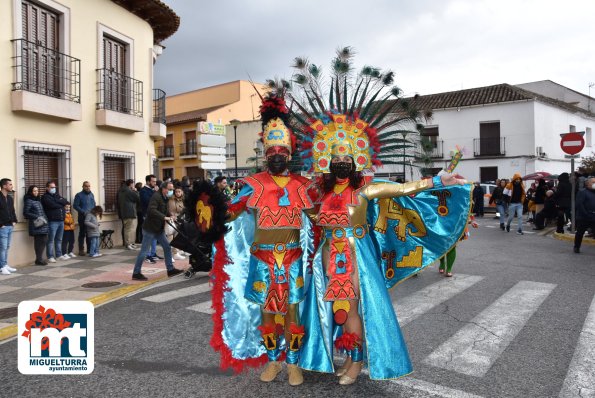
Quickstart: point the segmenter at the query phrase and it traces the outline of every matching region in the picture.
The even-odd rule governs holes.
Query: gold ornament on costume
[[[356,171],[361,171],[372,167],[369,139],[365,131],[368,123],[360,119],[352,120],[344,115],[340,114],[333,114],[330,122],[325,124],[320,118],[309,126],[316,132],[313,142],[313,147],[312,151],[313,155],[315,172],[330,173],[331,156],[351,156],[356,166]]]
[[[263,140],[265,151],[270,147],[277,146],[286,147],[291,154],[292,148],[291,134],[289,130],[283,121],[279,118],[274,118],[269,121],[265,126],[263,133]]]

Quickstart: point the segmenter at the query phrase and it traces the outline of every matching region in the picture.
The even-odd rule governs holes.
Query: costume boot
[[[303,377],[301,369],[298,367],[299,353],[301,347],[304,334],[304,326],[298,326],[293,323],[289,327],[291,335],[289,345],[288,343],[286,358],[288,373],[289,385],[294,386],[301,385],[303,382]]]
[[[278,345],[278,337],[275,332],[273,326],[264,325],[259,328],[261,330],[263,339],[263,344],[265,347],[269,361],[266,366],[259,379],[264,382],[269,382],[273,381],[282,369],[282,365],[278,360],[280,353]]]
[[[352,366],[359,366],[360,372],[363,365],[363,350],[361,346],[357,346],[351,350],[350,354],[352,362]],[[339,385],[349,385],[355,383],[357,376],[353,378],[347,375],[347,372],[341,376],[339,380]]]

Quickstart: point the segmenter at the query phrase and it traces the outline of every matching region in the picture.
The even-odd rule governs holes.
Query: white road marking
[[[393,380],[389,380],[390,383],[396,384],[435,395],[443,397],[454,398],[481,398],[481,396],[475,395],[464,391],[443,386],[431,383],[421,380],[409,377],[404,377]]]
[[[211,308],[212,304],[211,300],[203,302],[202,302],[192,306],[187,307],[186,309],[190,310],[207,314],[211,314],[215,311]]]
[[[586,319],[580,334],[578,342],[559,396],[564,398],[569,397],[595,397],[595,296],[589,309]]]
[[[429,310],[446,301],[483,279],[485,277],[461,274],[456,274],[451,278],[446,278],[438,282],[432,284],[410,295],[393,302],[393,308],[395,309],[400,325],[404,326]]]
[[[515,337],[525,324],[556,286],[552,284],[526,281],[520,281],[492,304],[473,319],[427,357],[423,362],[429,365],[442,368],[477,377],[483,377],[488,371],[492,365]]]
[[[142,300],[147,301],[159,303],[165,302],[180,298],[194,295],[210,291],[209,283],[204,283],[202,284],[174,290],[142,298]]]

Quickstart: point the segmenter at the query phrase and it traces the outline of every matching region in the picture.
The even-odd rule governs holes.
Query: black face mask
[[[348,178],[351,174],[353,168],[353,164],[350,162],[331,162],[330,169],[331,173],[335,175],[337,178],[342,179]]]
[[[288,165],[288,158],[284,155],[276,154],[267,158],[267,164],[269,171],[273,174],[281,174],[287,169]]]

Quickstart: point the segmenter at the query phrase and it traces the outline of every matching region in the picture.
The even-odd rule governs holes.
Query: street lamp
[[[230,123],[234,129],[234,144],[235,170],[235,177],[237,180],[238,176],[238,165],[237,152],[238,148],[237,141],[237,126],[241,123],[238,119],[234,119],[230,121]]]

